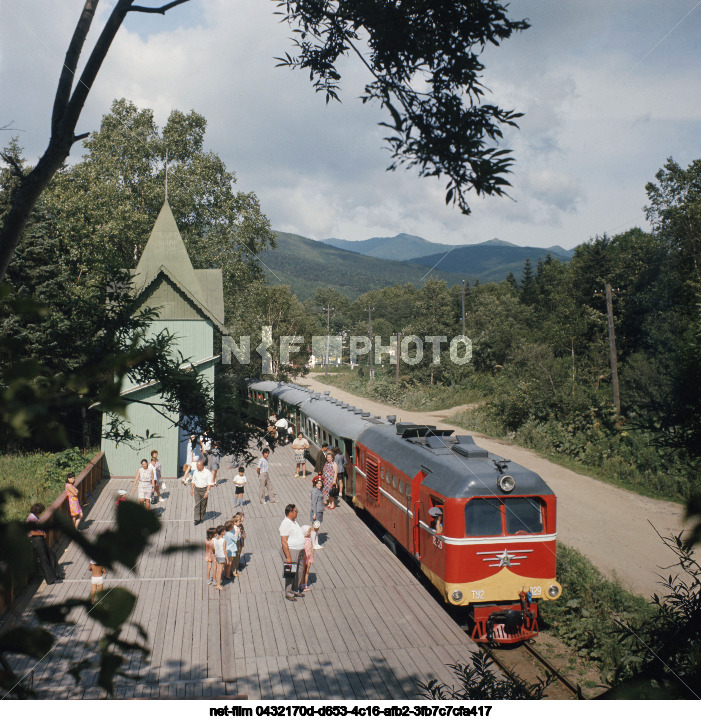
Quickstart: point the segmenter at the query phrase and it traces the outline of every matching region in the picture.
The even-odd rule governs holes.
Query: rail
[[[90,461],[76,478],[75,485],[78,491],[78,495],[81,506],[85,506],[86,500],[101,480],[104,466],[104,452],[100,451]],[[40,517],[40,523],[48,523],[53,514],[59,512],[63,513],[70,518],[69,503],[65,489]],[[29,580],[28,577],[11,586],[4,598],[0,595],[0,615],[8,610],[12,605],[17,594],[25,588]],[[46,540],[48,545],[54,549],[60,542],[61,536],[59,529],[51,528],[46,531]]]

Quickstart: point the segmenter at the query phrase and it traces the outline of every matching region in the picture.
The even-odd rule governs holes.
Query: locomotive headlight
[[[558,598],[560,596],[562,589],[559,584],[552,584],[547,590],[548,597],[553,600]]]
[[[456,602],[460,602],[463,597],[463,592],[457,589],[452,592],[451,597],[452,595],[452,600]]]
[[[501,491],[505,493],[509,493],[513,490],[515,486],[515,482],[514,478],[508,475],[503,475],[498,479],[497,484]]]

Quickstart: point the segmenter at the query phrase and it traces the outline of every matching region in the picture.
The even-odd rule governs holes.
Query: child
[[[127,494],[126,490],[121,489],[117,491],[118,495],[116,502],[115,500],[115,506],[119,506],[122,502],[126,501]]]
[[[238,550],[236,525],[234,519],[233,519],[225,523],[225,535],[224,533],[226,558],[225,576],[227,580],[230,580],[232,576],[232,566],[234,563]],[[237,571],[233,575],[237,577],[238,573]]]
[[[309,589],[308,582],[310,568],[314,559],[314,550],[311,535],[312,528],[308,525],[304,525],[301,530],[304,537],[304,571],[303,582],[300,586],[299,589],[300,593]]]
[[[239,528],[240,532],[239,543],[239,555],[240,560],[237,570],[242,571],[245,567],[245,554],[243,551],[244,548],[246,535],[245,530],[243,523],[245,515],[242,511],[237,514],[240,518],[240,523]]]
[[[65,489],[69,503],[69,511],[77,531],[81,519],[83,518],[83,514],[79,499],[79,492],[75,485],[75,473],[71,472],[67,476],[65,485]]]
[[[220,591],[224,589],[221,583],[222,573],[227,562],[226,543],[224,538],[225,528],[222,524],[215,529],[215,536],[213,542],[215,557],[215,573],[216,589]]]
[[[206,574],[208,581],[207,585],[211,585],[214,581],[214,566],[216,562],[214,550],[214,539],[216,535],[216,528],[209,528],[206,533],[205,550],[205,559],[207,566]]]
[[[95,561],[91,560],[89,562],[89,569],[92,575],[91,582],[91,587],[90,600],[92,604],[94,604],[97,593],[102,592],[105,578],[107,573],[104,566],[97,565]]]
[[[244,488],[247,482],[246,476],[244,474],[244,470],[245,470],[243,466],[239,466],[238,471],[238,475],[233,479],[236,484],[235,491],[235,500],[234,507],[241,506],[242,508],[244,504],[243,499]]]

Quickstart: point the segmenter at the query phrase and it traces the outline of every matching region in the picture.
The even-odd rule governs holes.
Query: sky
[[[516,158],[509,198],[470,198],[471,216],[444,204],[445,182],[420,178],[412,171],[385,172],[390,160],[378,122],[385,118],[380,109],[357,100],[368,77],[359,62],[343,62],[342,103],[326,104],[323,95],[315,93],[305,73],[276,67],[276,58],[291,49],[291,30],[274,15],[276,4],[273,0],[193,0],[163,15],[131,13],[126,19],[96,80],[78,126],[78,133],[95,130],[114,99],[124,97],[143,107],[152,108],[161,126],[173,109],[198,111],[208,119],[206,143],[237,175],[237,189],[256,194],[274,229],[317,239],[333,237],[354,240],[407,233],[435,242],[458,244],[481,242],[495,237],[521,245],[571,248],[597,235],[620,233],[633,226],[648,228],[645,218],[646,186],[670,156],[684,166],[701,156],[701,3],[697,0],[513,0],[509,16],[528,19],[533,27],[486,51],[483,83],[491,90],[488,100],[525,113],[518,131],[507,132],[505,142]],[[0,129],[0,144],[17,135],[28,159],[36,160],[48,143],[52,102],[61,64],[84,0],[0,0]],[[102,0],[86,46],[90,48],[116,0]],[[70,161],[79,159],[83,148],[76,144]],[[141,4],[159,5],[161,0],[141,0]]]

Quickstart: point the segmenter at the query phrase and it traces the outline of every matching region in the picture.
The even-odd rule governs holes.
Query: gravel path
[[[662,593],[658,574],[675,561],[676,556],[662,544],[655,530],[664,536],[682,529],[684,508],[681,504],[651,499],[604,483],[592,477],[579,474],[542,458],[533,451],[493,439],[476,432],[471,432],[481,446],[491,452],[510,459],[538,473],[551,486],[558,498],[558,539],[584,554],[603,572],[609,576],[616,574],[623,584],[632,591],[650,597],[654,593]],[[329,390],[333,396],[381,416],[396,414],[397,420],[438,425],[465,433],[465,429],[450,425],[442,420],[463,408],[421,413],[405,411],[351,394],[323,383],[323,377],[308,376],[301,382],[317,391]]]

